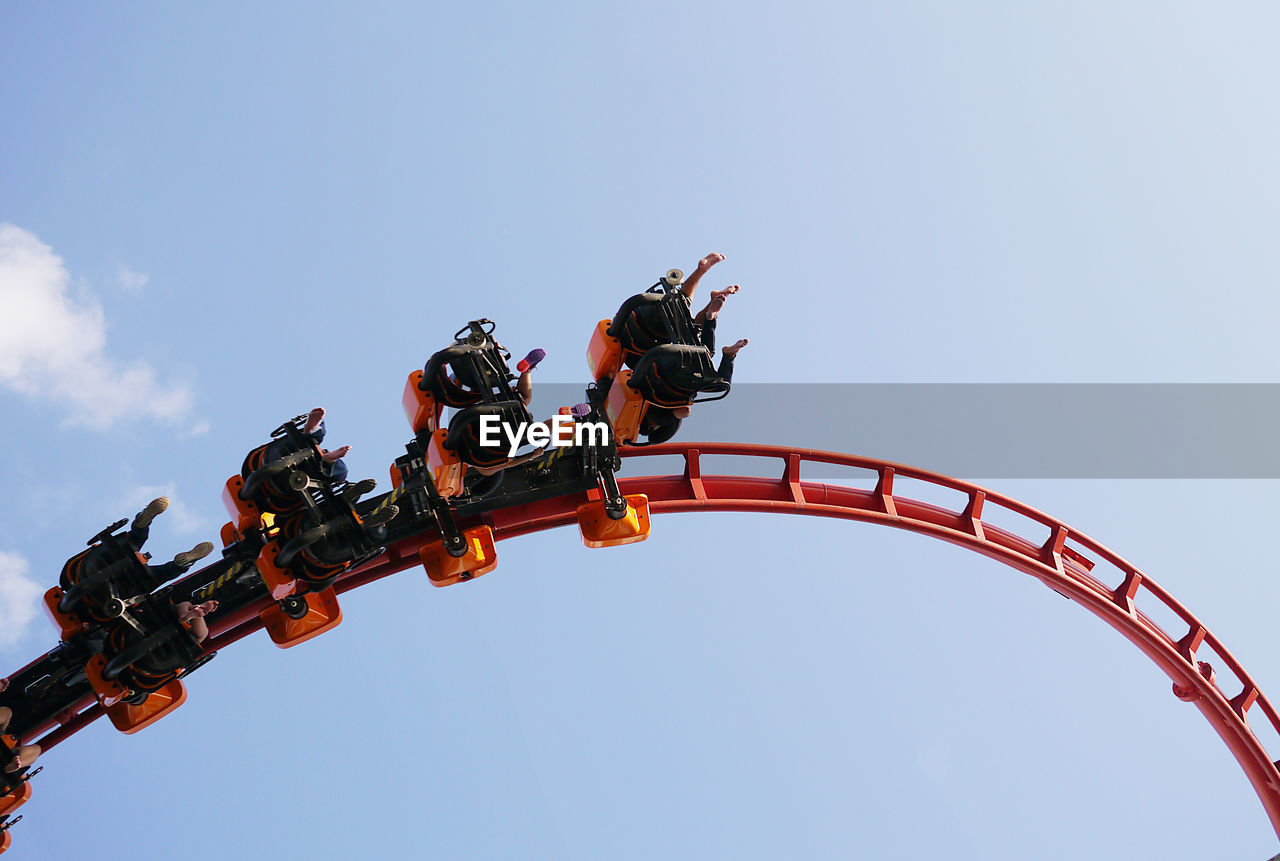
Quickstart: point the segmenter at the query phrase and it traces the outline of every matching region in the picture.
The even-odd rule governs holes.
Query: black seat
[[[695,329],[688,299],[679,289],[666,287],[660,284],[644,293],[630,297],[624,302],[607,330],[607,334],[618,339],[623,348],[623,363],[633,369],[642,356],[655,347],[668,345],[699,346],[701,342]]]
[[[147,594],[160,585],[143,559],[129,546],[123,534],[100,534],[97,543],[68,560],[61,571],[59,581],[64,594],[59,608],[89,623],[109,623],[118,617],[121,608],[117,607],[113,613],[104,608],[111,602]]]
[[[252,499],[262,511],[286,516],[298,513],[307,505],[302,493],[291,484],[301,475],[309,480],[303,484],[326,488],[335,482],[326,474],[320,451],[313,438],[302,430],[303,415],[284,423],[272,433],[272,441],[251,451],[242,462],[241,476],[245,481],[242,498]]]
[[[511,381],[515,379],[506,364],[504,352],[492,336],[493,327],[490,320],[473,321],[455,335],[456,340],[454,344],[433,354],[425,365],[420,388],[431,392],[439,403],[459,410],[476,404],[491,402],[509,390]]]
[[[334,506],[323,505],[303,516],[292,519],[281,528],[279,539],[280,552],[276,559],[277,564],[308,584],[311,591],[317,591],[326,587],[351,566],[365,560],[376,552],[379,545],[369,528],[358,522],[353,514]]]
[[[635,365],[629,384],[649,402],[664,407],[673,408],[690,405],[700,392],[721,391],[725,385],[714,369],[708,351],[704,347],[668,344],[649,349]]]
[[[116,679],[133,690],[143,692],[159,690],[183,669],[193,666],[201,657],[203,650],[190,630],[179,621],[173,603],[167,595],[153,595],[136,607],[134,616],[140,628],[121,622],[108,634],[103,654],[107,661],[104,675],[110,679]]]
[[[532,422],[532,416],[522,401],[516,396],[506,402],[479,404],[460,411],[451,419],[443,445],[445,449],[456,452],[463,461],[470,465],[483,468],[498,466],[509,458],[510,442],[505,433],[499,431],[499,444],[495,446],[484,446],[481,442],[481,422],[487,416],[495,417],[503,424],[514,430]]]

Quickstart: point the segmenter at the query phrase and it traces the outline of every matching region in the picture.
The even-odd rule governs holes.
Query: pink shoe
[[[535,368],[546,356],[546,351],[540,348],[536,348],[529,353],[526,357],[517,364],[517,371],[522,374]]]

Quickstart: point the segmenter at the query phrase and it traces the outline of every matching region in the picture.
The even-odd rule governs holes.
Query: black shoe
[[[167,497],[160,497],[153,500],[140,512],[135,517],[132,524],[134,528],[145,529],[149,527],[155,517],[167,510],[170,504],[170,499]]]
[[[213,550],[213,544],[207,541],[197,544],[192,550],[179,553],[175,556],[173,561],[180,567],[184,569],[188,568],[197,561],[209,555]]]
[[[393,504],[382,507],[362,517],[363,524],[369,528],[380,526],[390,522],[398,515],[398,506]]]
[[[375,479],[369,478],[354,483],[350,483],[342,492],[343,499],[349,504],[353,505],[360,497],[376,488],[377,484]]]

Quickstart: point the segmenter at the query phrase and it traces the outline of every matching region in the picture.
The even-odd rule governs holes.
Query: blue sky
[[[1268,4],[798,4],[496,4],[468,10],[421,4],[6,5],[0,13],[0,420],[9,490],[0,521],[0,655],[14,670],[55,643],[33,601],[88,536],[163,492],[176,500],[152,534],[157,557],[217,536],[222,482],[280,420],[322,403],[355,476],[384,477],[409,435],[398,404],[404,377],[471,317],[490,316],[512,350],[546,347],[541,382],[585,382],[582,354],[593,324],[664,271],[719,249],[729,258],[704,284],[741,283],[721,323],[722,338],[751,337],[735,379],[774,382],[1274,382],[1280,124],[1273,92],[1277,11]],[[257,634],[192,677],[185,707],[133,738],[97,724],[49,754],[10,857],[135,856],[129,821],[145,811],[154,845],[181,845],[187,857],[678,858],[1264,858],[1278,848],[1261,806],[1228,752],[1195,710],[1170,696],[1168,680],[1111,630],[1030,580],[955,547],[869,526],[738,515],[659,517],[645,545],[588,552],[568,530],[503,543],[498,571],[464,587],[439,590],[412,571],[343,597],[344,624],[316,641],[283,653]],[[1272,481],[1018,481],[995,486],[1086,531],[1151,573],[1219,634],[1267,693],[1280,691],[1273,631],[1275,487]]]

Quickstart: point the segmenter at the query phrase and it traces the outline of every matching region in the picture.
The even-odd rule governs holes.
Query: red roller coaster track
[[[729,443],[689,443],[622,449],[625,458],[672,455],[684,458],[682,475],[628,477],[619,482],[624,493],[646,493],[651,512],[730,511],[781,513],[847,519],[896,527],[961,545],[1038,578],[1050,588],[1080,604],[1124,635],[1173,680],[1173,693],[1183,701],[1194,702],[1238,760],[1280,837],[1280,771],[1249,726],[1249,717],[1260,715],[1280,734],[1280,715],[1222,643],[1192,614],[1147,575],[1110,550],[1059,521],[1006,496],[943,475],[883,461],[821,451]],[[496,539],[503,539],[573,524],[584,494],[572,494],[535,503],[501,509],[490,516]],[[418,565],[420,538],[401,541],[375,560],[345,575],[336,586],[340,593]],[[744,456],[774,461],[778,478],[702,474],[702,455]],[[872,489],[863,489],[801,480],[801,464],[808,462],[856,468],[875,481]],[[895,492],[895,478],[912,480],[962,494],[967,501],[962,511],[951,510]],[[255,613],[268,606],[266,600],[220,625],[208,647],[220,649],[263,627]],[[1040,542],[983,521],[993,508],[1012,512],[1046,529],[1048,538]],[[103,714],[100,706],[91,705],[39,740],[46,750]],[[1180,622],[1176,631],[1163,629],[1142,609],[1159,603]],[[1197,657],[1200,650],[1212,650],[1221,666],[1213,666]]]

